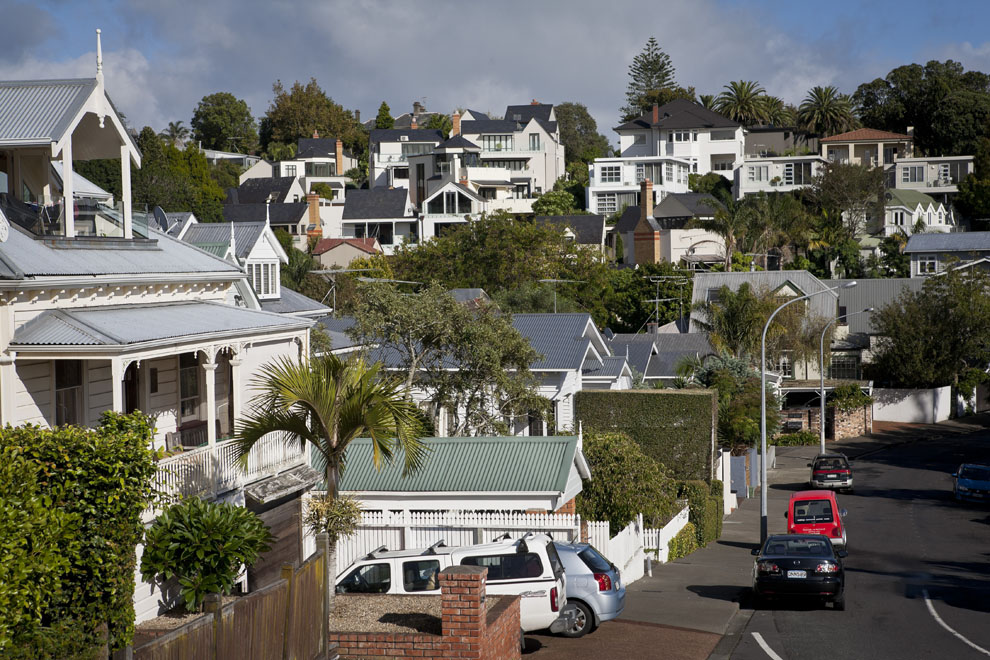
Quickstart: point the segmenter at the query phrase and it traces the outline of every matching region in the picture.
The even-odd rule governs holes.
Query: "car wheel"
[[[564,636],[570,638],[579,638],[592,631],[594,627],[594,615],[590,609],[583,603],[575,601],[573,604],[569,603],[568,608],[573,606],[576,611],[576,617],[574,625],[561,633]]]
[[[845,611],[845,601],[844,594],[841,594],[832,600],[833,610],[840,611]]]

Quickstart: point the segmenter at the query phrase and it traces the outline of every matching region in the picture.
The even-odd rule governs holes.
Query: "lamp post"
[[[825,405],[824,360],[824,341],[825,335],[830,327],[836,322],[841,319],[847,319],[848,317],[864,313],[872,312],[875,309],[871,307],[860,311],[835,317],[823,328],[820,340],[820,359],[819,363],[820,377],[820,418],[819,422],[820,448],[820,453],[825,453]]]
[[[761,544],[766,541],[768,525],[767,502],[767,475],[766,460],[767,452],[766,419],[766,336],[769,326],[776,315],[786,307],[794,303],[825,293],[835,291],[840,288],[850,288],[856,286],[857,282],[853,281],[844,285],[825,289],[791,299],[777,307],[767,320],[763,329],[761,339],[761,462],[761,501],[760,538]]]

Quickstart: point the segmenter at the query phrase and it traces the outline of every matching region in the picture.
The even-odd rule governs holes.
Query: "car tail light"
[[[597,581],[600,592],[606,592],[612,590],[612,581],[609,575],[605,573],[594,573],[594,579]]]
[[[832,536],[837,537],[841,537],[841,533],[839,528],[838,526],[834,526],[832,530]]]
[[[553,587],[550,591],[550,599],[551,611],[555,612],[559,611],[558,594],[557,587]]]
[[[757,563],[757,568],[760,573],[771,574],[780,573],[780,569],[775,563],[766,561],[761,561]]]
[[[825,562],[817,565],[816,570],[817,573],[838,573],[839,569],[838,565],[831,563]]]

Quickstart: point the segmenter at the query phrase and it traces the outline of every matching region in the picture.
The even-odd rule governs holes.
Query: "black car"
[[[851,493],[853,489],[853,476],[850,463],[844,454],[837,453],[818,454],[808,466],[812,468],[809,482],[812,488],[844,490]]]
[[[819,599],[823,602],[831,602],[835,610],[843,610],[845,605],[844,592],[844,571],[842,561],[848,554],[843,550],[835,550],[828,537],[821,535],[802,534],[798,535],[774,535],[769,537],[763,546],[752,551],[757,558],[753,568],[753,585],[754,595],[758,601],[768,597],[789,596]]]

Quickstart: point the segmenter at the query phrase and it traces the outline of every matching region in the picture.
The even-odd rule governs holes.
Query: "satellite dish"
[[[169,229],[169,221],[163,209],[159,206],[154,206],[153,213],[155,220],[163,232],[167,233]]]
[[[884,196],[886,201],[891,201],[892,199],[892,195],[890,192],[886,192]]]
[[[0,242],[6,242],[8,238],[9,234],[10,224],[5,214],[0,207]]]

